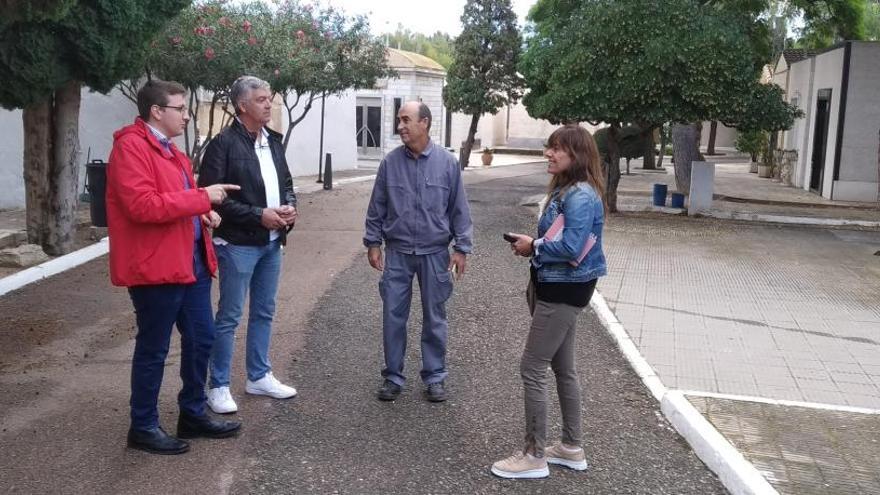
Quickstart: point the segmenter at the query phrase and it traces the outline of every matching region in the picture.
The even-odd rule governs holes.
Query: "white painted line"
[[[84,248],[24,270],[0,279],[0,296],[29,284],[49,277],[85,263],[108,253],[109,249],[109,238],[105,237],[96,243]]]
[[[669,391],[661,402],[661,409],[665,416],[681,435],[686,439],[700,459],[717,474],[726,488],[735,495],[744,494],[764,495],[765,494],[779,494],[767,480],[707,419],[678,391]]]
[[[717,393],[713,392],[686,390],[676,390],[686,396],[702,397],[758,403],[791,407],[797,407],[840,412],[875,415],[880,415],[880,410],[867,408],[821,403],[797,401],[751,396]]]
[[[688,443],[701,460],[718,476],[724,486],[734,495],[773,495],[778,493],[763,476],[700,412],[686,399],[681,391],[669,390],[643,356],[601,294],[596,290],[591,300],[591,307],[604,327],[620,349],[632,368],[659,403],[665,417]]]
[[[369,181],[375,179],[376,175],[377,174],[373,174],[373,175],[353,177],[339,180],[334,182],[334,186]]]

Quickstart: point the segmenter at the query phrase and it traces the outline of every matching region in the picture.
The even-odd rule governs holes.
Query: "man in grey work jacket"
[[[404,145],[388,153],[380,165],[367,212],[364,241],[370,265],[383,273],[378,288],[383,301],[384,381],[378,392],[378,399],[389,401],[398,398],[405,380],[403,370],[407,336],[406,329],[411,302],[413,276],[418,278],[423,310],[423,321],[421,341],[422,364],[421,377],[426,386],[426,395],[429,402],[445,401],[447,322],[445,304],[452,292],[453,275],[457,280],[464,274],[467,254],[471,252],[473,227],[458,162],[448,151],[432,142],[429,135],[432,120],[430,110],[423,103],[412,101],[403,105],[398,114],[399,122],[397,129]],[[381,246],[384,240],[386,246],[384,262]],[[449,248],[453,240],[453,251],[450,257]]]

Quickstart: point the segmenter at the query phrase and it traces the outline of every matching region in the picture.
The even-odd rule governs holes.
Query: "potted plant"
[[[483,150],[481,158],[483,166],[490,166],[493,160],[493,151],[491,148],[485,147]]]
[[[765,144],[762,153],[762,159],[758,166],[758,176],[762,178],[769,178],[773,177],[774,169],[775,167],[774,154],[767,144]]]
[[[766,132],[755,130],[747,130],[739,133],[735,142],[735,146],[738,151],[749,154],[751,160],[750,165],[749,172],[754,173],[758,173],[759,160],[759,156],[766,145],[768,137]]]

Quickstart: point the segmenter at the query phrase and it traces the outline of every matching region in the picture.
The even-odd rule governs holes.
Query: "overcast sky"
[[[466,0],[323,0],[321,3],[344,9],[349,14],[363,14],[368,16],[373,33],[380,34],[396,30],[397,25],[401,24],[412,31],[431,34],[439,30],[455,36],[461,32],[460,18]],[[519,19],[521,27],[526,15],[536,0],[512,0],[512,6]]]

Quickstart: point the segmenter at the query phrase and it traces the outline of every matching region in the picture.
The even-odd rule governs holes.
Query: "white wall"
[[[517,104],[509,107],[509,114],[508,141],[511,147],[536,148],[541,148],[547,138],[558,126],[553,124],[546,120],[540,120],[531,117],[522,103],[518,102]]]
[[[25,197],[23,177],[23,135],[21,110],[12,111],[0,110],[0,188],[3,192],[0,196],[0,209],[23,208],[25,203]]]
[[[738,131],[734,128],[730,128],[719,122],[717,126],[715,144],[716,148],[734,148]],[[707,121],[703,123],[703,127],[701,133],[701,146],[706,147],[708,144],[711,128],[711,122]]]
[[[833,198],[848,201],[878,201],[878,134],[880,130],[880,84],[880,43],[852,42],[848,95],[840,163],[839,180],[834,183]]]
[[[327,97],[325,105],[324,132],[324,153],[332,153],[332,170],[343,170],[356,168],[357,158],[355,138],[355,93],[350,91],[338,96]],[[294,176],[309,175],[317,176],[320,147],[321,99],[314,101],[312,108],[306,116],[294,129],[286,154],[288,164]],[[286,110],[282,112],[284,125],[282,132],[286,131],[289,121]],[[294,119],[300,114],[301,110],[294,110]]]
[[[135,104],[114,89],[108,96],[92,92],[84,88],[82,92],[79,133],[80,143],[79,171],[80,191],[85,179],[85,163],[91,147],[90,159],[108,160],[113,141],[112,134],[118,129],[133,122],[137,112]],[[24,184],[22,174],[23,148],[23,136],[21,110],[12,111],[0,110],[0,188],[3,192],[0,196],[0,208],[4,209],[21,208],[25,207]]]
[[[805,190],[809,190],[809,186],[813,127],[814,127],[813,116],[815,109],[815,96],[813,92],[815,61],[814,57],[794,63],[790,67],[788,98],[790,103],[796,97],[798,106],[804,113],[804,117],[796,120],[792,129],[786,132],[785,148],[794,149],[798,152],[797,163],[792,180],[793,184]]]
[[[811,97],[811,103],[814,116],[817,101],[818,91],[824,89],[831,89],[831,109],[828,128],[828,135],[825,156],[822,190],[822,196],[831,199],[832,191],[835,151],[837,147],[837,131],[839,124],[841,88],[844,54],[844,50],[842,47],[816,56],[813,91]],[[812,137],[810,154],[812,153]],[[810,129],[812,134],[815,129]]]

